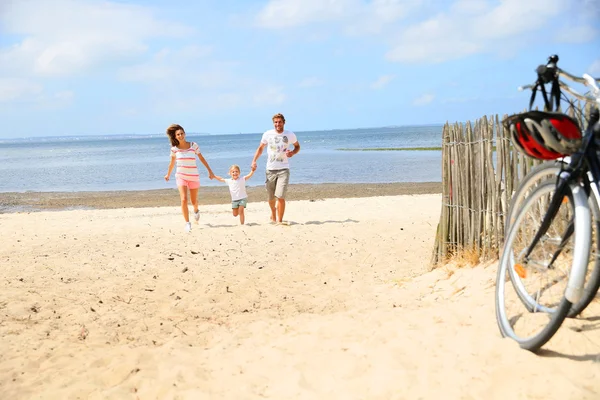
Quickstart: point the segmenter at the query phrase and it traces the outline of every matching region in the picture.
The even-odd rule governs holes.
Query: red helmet
[[[582,135],[578,123],[572,118],[564,114],[550,112],[531,111],[519,114],[508,117],[505,121],[506,126],[509,130],[513,144],[521,151],[531,157],[538,159],[550,160],[555,159],[572,154],[580,148],[582,141]]]

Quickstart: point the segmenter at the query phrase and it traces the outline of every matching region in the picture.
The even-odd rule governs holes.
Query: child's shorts
[[[232,201],[232,209],[236,209],[240,207],[241,206],[245,208],[246,208],[247,204],[247,198],[243,198],[243,199]]]
[[[182,186],[187,187],[190,189],[198,189],[200,186],[200,182],[198,181],[194,181],[186,180],[178,177],[177,176],[176,181],[177,186]]]

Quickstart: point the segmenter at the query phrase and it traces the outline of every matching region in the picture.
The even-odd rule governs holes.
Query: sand
[[[179,203],[179,194],[176,188],[169,189],[134,191],[74,192],[18,192],[0,193],[0,213],[20,211],[58,210],[69,209],[103,209],[171,206]],[[442,192],[441,182],[406,182],[402,183],[337,184],[299,184],[291,185],[288,194],[288,201],[303,200],[315,200],[329,198],[348,198],[382,196],[410,194],[433,194]],[[220,186],[200,186],[198,199],[200,205],[219,204],[225,204],[230,202],[230,194],[226,185]],[[247,191],[250,199],[254,201],[266,201],[267,197],[264,185],[260,186],[248,186]]]
[[[427,272],[442,203],[440,194],[289,200],[285,218],[289,225],[269,225],[266,202],[249,202],[246,226],[240,226],[226,204],[202,205],[200,222],[186,235],[178,206],[0,213],[0,399],[534,399],[600,399],[600,310],[597,299],[578,320],[566,323],[538,356],[526,351],[499,335],[494,312],[495,261],[464,269],[449,265]]]

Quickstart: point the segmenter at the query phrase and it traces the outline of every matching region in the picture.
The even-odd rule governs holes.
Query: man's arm
[[[258,159],[262,154],[264,148],[266,144],[262,143],[260,143],[255,153],[253,160],[251,164],[251,169],[254,171],[257,167],[256,163]]]
[[[286,155],[289,159],[290,158],[297,154],[300,150],[300,145],[298,141],[295,141],[297,142],[293,143],[294,148],[295,149],[286,151]]]

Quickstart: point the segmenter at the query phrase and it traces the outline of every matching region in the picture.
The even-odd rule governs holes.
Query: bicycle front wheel
[[[600,258],[597,253],[600,248],[600,208],[598,205],[598,201],[595,195],[590,195],[588,199],[589,208],[592,214],[592,234],[590,254],[583,295],[577,303],[573,304],[567,315],[568,318],[573,318],[580,314],[593,300],[600,286]],[[511,225],[514,221],[516,214],[524,202],[539,185],[550,181],[556,182],[558,175],[563,169],[566,162],[565,160],[555,160],[542,163],[533,168],[523,179],[512,197],[505,221],[505,232],[509,231]],[[529,295],[518,289],[524,285],[520,282],[520,277],[516,274],[510,274],[518,294],[525,306],[531,307],[532,302],[528,301]]]
[[[569,272],[574,262],[582,262],[589,259],[590,234],[590,215],[586,196],[579,186],[566,186],[560,195],[564,196],[559,208],[548,229],[532,249],[528,251],[533,238],[540,229],[541,223],[557,187],[554,179],[540,183],[528,196],[517,210],[508,232],[499,263],[496,285],[496,313],[498,325],[502,335],[517,341],[522,348],[532,351],[537,351],[556,333],[571,308],[572,303],[564,297],[569,277]]]

